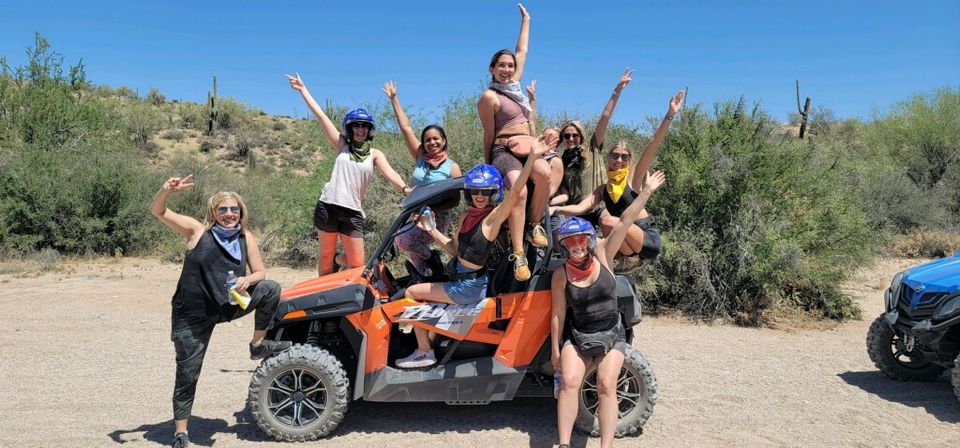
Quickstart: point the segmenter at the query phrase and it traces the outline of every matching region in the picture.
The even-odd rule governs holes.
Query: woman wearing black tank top
[[[591,195],[584,197],[579,203],[550,208],[551,214],[558,213],[575,216],[585,215],[602,202],[606,208],[600,213],[600,226],[604,234],[609,234],[614,225],[622,221],[624,212],[634,200],[646,174],[651,167],[657,148],[665,137],[674,117],[680,110],[685,96],[684,91],[679,91],[669,102],[668,111],[631,172],[630,165],[633,153],[624,140],[619,142],[607,153],[607,183],[596,188]],[[653,218],[643,209],[637,218],[631,220],[625,240],[617,250],[623,257],[618,257],[616,271],[622,273],[628,272],[638,267],[641,259],[654,259],[661,251],[661,241],[659,233],[653,226]]]
[[[516,206],[521,195],[518,189],[510,190],[503,202],[495,205],[503,190],[503,181],[495,167],[483,163],[470,169],[465,176],[464,195],[469,205],[466,213],[461,215],[456,239],[450,238],[434,227],[426,227],[422,218],[418,222],[418,228],[428,232],[447,253],[455,257],[456,272],[452,281],[438,283],[420,283],[409,286],[406,290],[406,296],[414,300],[462,305],[480,302],[486,297],[487,282],[486,261],[502,226],[509,216],[512,208]],[[437,363],[428,332],[418,327],[414,327],[418,347],[410,356],[397,360],[396,365],[401,368],[425,367]],[[536,159],[559,142],[555,133],[545,133],[532,145],[530,157],[521,172],[519,179],[525,181],[529,177]]]
[[[600,425],[601,447],[612,447],[618,416],[617,382],[624,360],[625,338],[621,327],[613,349],[601,356],[591,357],[581,354],[563,327],[569,307],[572,327],[582,333],[598,333],[616,328],[621,318],[618,311],[615,279],[610,269],[615,255],[624,242],[632,222],[639,216],[651,194],[666,181],[662,171],[647,175],[634,201],[623,211],[622,220],[616,223],[606,237],[598,240],[591,224],[581,218],[573,217],[565,221],[557,231],[561,250],[567,257],[562,267],[555,270],[552,277],[551,361],[555,370],[562,375],[557,407],[559,440],[561,446],[568,446],[578,410],[578,396],[586,369],[593,362],[597,363],[598,418]]]
[[[291,342],[266,340],[266,329],[277,307],[280,294],[279,284],[266,278],[266,270],[261,258],[256,239],[248,227],[248,211],[241,197],[233,192],[219,192],[209,199],[205,224],[191,217],[179,214],[167,208],[168,195],[193,187],[192,174],[183,178],[173,177],[167,180],[155,196],[150,207],[151,213],[167,226],[185,238],[187,246],[182,273],[172,300],[172,313],[171,338],[175,346],[177,367],[173,400],[175,431],[173,446],[188,446],[187,425],[204,356],[216,323],[233,320],[256,310],[253,336],[249,346],[251,359],[260,359],[289,348]],[[249,294],[250,299],[245,309],[231,301],[226,283],[230,270],[237,276],[233,291]]]

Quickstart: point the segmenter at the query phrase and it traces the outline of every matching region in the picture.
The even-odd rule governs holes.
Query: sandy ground
[[[898,383],[881,375],[867,357],[864,342],[869,323],[882,311],[882,290],[896,270],[915,263],[911,260],[888,260],[856,276],[846,287],[864,309],[864,320],[848,322],[825,330],[772,330],[696,324],[681,319],[648,317],[640,324],[637,344],[656,370],[661,394],[643,435],[617,440],[617,446],[785,446],[808,447],[863,446],[960,446],[960,404],[953,396],[947,375],[931,383]],[[111,259],[80,263],[67,262],[47,273],[0,262],[0,285],[6,293],[0,297],[0,348],[3,360],[0,366],[0,417],[0,447],[43,446],[156,446],[169,444],[172,433],[170,397],[174,373],[174,350],[169,338],[169,303],[179,272],[179,265],[147,259]],[[439,404],[352,403],[345,419],[331,437],[311,445],[329,447],[551,447],[555,441],[555,401],[548,399],[522,399],[472,408]],[[217,327],[201,378],[190,431],[195,446],[237,447],[283,445],[265,437],[245,408],[248,381],[258,362],[247,359],[246,346],[252,327],[252,317]],[[270,275],[285,287],[310,276],[310,272],[275,268]],[[575,433],[574,446],[597,447],[598,441]]]

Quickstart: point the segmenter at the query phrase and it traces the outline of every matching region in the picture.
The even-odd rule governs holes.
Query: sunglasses
[[[587,235],[576,235],[563,239],[561,243],[567,248],[582,247],[588,247],[590,237]]]
[[[216,210],[217,214],[222,214],[220,215],[227,213],[228,211],[236,214],[240,213],[241,209],[239,206],[232,206],[228,207],[218,207]]]
[[[468,189],[466,190],[469,195],[479,195],[488,196],[486,197],[492,196],[495,192],[495,190],[483,189]]]
[[[625,161],[629,161],[631,159],[631,155],[627,153],[611,153],[609,156],[610,159],[614,161],[619,160]]]
[[[362,122],[355,122],[350,124],[351,129],[352,128],[359,128],[366,129],[368,130],[372,128],[372,125],[370,123]]]
[[[569,140],[578,139],[580,138],[580,134],[576,133],[566,133],[562,135],[563,138]]]

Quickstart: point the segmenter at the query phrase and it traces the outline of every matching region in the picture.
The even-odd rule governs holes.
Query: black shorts
[[[509,148],[503,145],[493,145],[491,152],[491,160],[492,164],[498,171],[506,183],[507,173],[511,171],[521,171],[528,157],[519,157],[512,153]]]
[[[362,230],[364,223],[364,219],[361,212],[333,204],[325,203],[318,200],[314,213],[313,220],[315,228],[320,231],[340,233],[350,237],[363,238]]]
[[[644,235],[642,248],[638,254],[641,259],[647,260],[651,260],[657,257],[660,253],[662,249],[662,240],[660,234],[653,226],[654,222],[653,218],[648,216],[647,218],[640,219],[633,222],[643,231]]]

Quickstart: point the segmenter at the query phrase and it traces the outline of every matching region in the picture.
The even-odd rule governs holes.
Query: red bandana
[[[432,169],[436,169],[447,160],[448,155],[445,150],[437,151],[436,153],[432,154],[424,148],[424,160],[428,166]]]
[[[586,259],[577,265],[571,258],[567,258],[565,265],[567,270],[568,281],[578,281],[587,278],[591,275],[595,263],[594,262],[595,257],[589,254]]]
[[[467,215],[463,222],[459,231],[460,234],[465,234],[469,232],[489,214],[493,209],[493,207],[475,208],[477,207],[470,206],[467,210]]]

